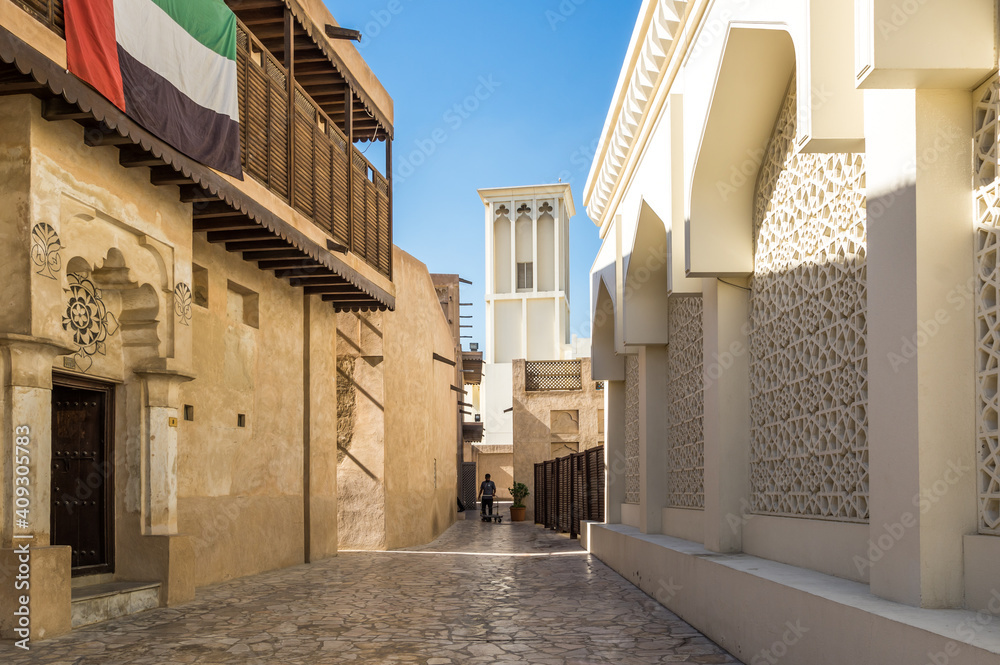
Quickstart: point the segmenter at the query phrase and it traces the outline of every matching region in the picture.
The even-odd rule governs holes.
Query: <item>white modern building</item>
[[[589,525],[588,550],[749,665],[974,665],[1000,663],[1000,393],[998,116],[997,0],[646,0],[642,5],[582,200],[604,239],[592,270],[593,378],[606,380],[607,524]]]

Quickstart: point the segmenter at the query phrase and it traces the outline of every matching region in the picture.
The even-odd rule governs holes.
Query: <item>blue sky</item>
[[[475,303],[463,313],[474,315],[465,342],[484,342],[484,215],[477,188],[540,184],[562,180],[571,183],[577,212],[571,223],[571,331],[588,335],[589,269],[600,245],[597,228],[588,218],[582,202],[583,189],[641,2],[633,0],[325,0],[340,25],[361,30],[364,37],[358,49],[395,101],[394,242],[427,265],[431,272],[457,273],[475,283],[463,286],[462,301]],[[374,143],[367,153],[381,169],[385,148]]]

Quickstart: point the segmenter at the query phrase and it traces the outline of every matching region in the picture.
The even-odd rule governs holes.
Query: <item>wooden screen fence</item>
[[[604,522],[605,486],[604,447],[600,446],[578,453],[536,464],[534,468],[535,478],[534,507],[535,521],[547,528],[569,533],[573,539],[580,533],[581,520]]]

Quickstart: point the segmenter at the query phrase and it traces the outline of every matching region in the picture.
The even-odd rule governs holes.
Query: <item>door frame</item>
[[[106,469],[104,484],[104,522],[105,526],[104,541],[107,560],[104,564],[72,568],[72,577],[111,573],[115,571],[115,455],[115,408],[116,384],[74,374],[63,373],[54,371],[52,378],[53,388],[58,387],[87,390],[104,393],[105,397],[104,448],[104,458]],[[54,432],[50,439],[50,448],[54,442]],[[50,504],[56,497],[50,495]]]

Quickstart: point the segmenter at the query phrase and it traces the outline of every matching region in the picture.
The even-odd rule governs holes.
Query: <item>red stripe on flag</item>
[[[116,39],[114,15],[114,0],[64,0],[64,7],[66,28],[67,62],[69,71],[88,83],[124,112],[126,107]]]

